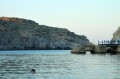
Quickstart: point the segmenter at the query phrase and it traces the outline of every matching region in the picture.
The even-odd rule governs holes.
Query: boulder
[[[85,54],[86,53],[85,46],[81,45],[81,46],[74,47],[71,52],[71,53],[76,54]]]

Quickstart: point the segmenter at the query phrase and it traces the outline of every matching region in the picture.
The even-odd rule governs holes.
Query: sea
[[[88,52],[85,54],[70,54],[71,50],[21,50],[23,51],[20,50],[16,51],[0,51],[0,79],[120,79],[120,54],[113,54],[115,55],[109,54],[91,54]],[[35,71],[35,73],[30,72],[33,68]]]

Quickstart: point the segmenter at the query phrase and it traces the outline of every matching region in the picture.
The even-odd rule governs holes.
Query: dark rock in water
[[[36,73],[36,71],[37,70],[33,69],[31,71],[32,74]]]
[[[1,36],[0,41],[0,50],[34,50],[39,49],[37,50],[44,49],[71,49],[76,46],[81,45],[85,45],[83,44],[89,43],[89,40],[85,37],[87,36],[81,35],[76,35],[75,33],[71,32],[70,31],[66,29],[60,28],[51,27],[43,25],[39,25],[39,24],[31,20],[29,20],[17,18],[0,17],[0,38]]]

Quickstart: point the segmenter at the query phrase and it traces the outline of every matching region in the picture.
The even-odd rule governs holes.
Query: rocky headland
[[[119,40],[120,42],[120,25],[118,28],[113,34],[112,40],[114,40],[118,41]]]
[[[80,45],[84,45],[91,42],[85,37],[87,36],[81,35],[77,35],[73,32],[70,32],[69,30],[61,28],[52,27],[44,25],[40,25],[37,23],[31,20],[24,19],[11,17],[0,17],[0,50],[31,50],[52,49],[71,49],[76,46]]]

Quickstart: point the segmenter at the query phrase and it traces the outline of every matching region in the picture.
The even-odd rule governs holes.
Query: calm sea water
[[[70,50],[53,50],[44,50],[40,51],[0,51],[0,79],[120,79],[120,55],[116,55],[104,54],[106,55],[95,54],[93,55],[88,53],[84,55],[81,54],[79,55],[72,54],[71,55]],[[34,68],[36,71],[37,72],[33,74],[29,71]]]

